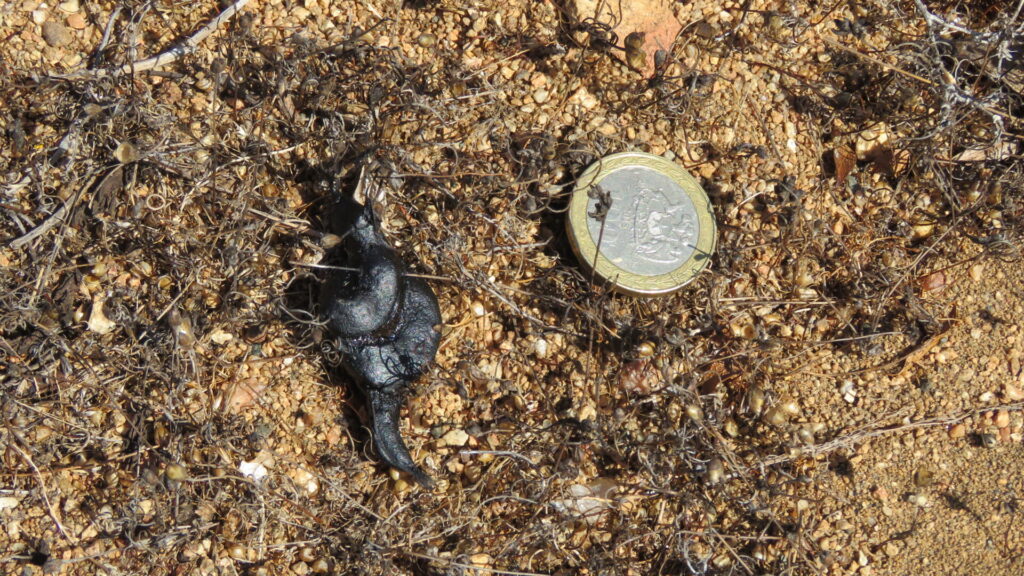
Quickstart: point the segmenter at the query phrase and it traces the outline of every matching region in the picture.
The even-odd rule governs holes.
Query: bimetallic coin
[[[626,152],[604,157],[587,168],[578,180],[570,202],[567,226],[571,243],[580,261],[602,281],[609,282],[617,292],[635,295],[661,295],[676,291],[694,279],[708,264],[716,243],[716,228],[708,197],[694,177],[675,163],[659,156],[636,152]]]

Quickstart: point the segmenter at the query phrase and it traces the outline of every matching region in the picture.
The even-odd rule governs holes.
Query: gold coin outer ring
[[[579,178],[572,194],[567,222],[568,234],[574,251],[584,266],[602,279],[611,283],[615,291],[632,296],[648,296],[667,295],[680,289],[693,280],[708,264],[716,245],[717,233],[712,209],[705,191],[690,173],[675,163],[663,157],[639,152],[624,152],[603,157],[589,166]],[[692,201],[697,213],[699,231],[696,249],[689,259],[673,271],[655,276],[632,273],[617,266],[597,250],[597,246],[590,234],[587,224],[589,199],[588,190],[616,170],[633,166],[643,167],[659,172],[677,183]]]

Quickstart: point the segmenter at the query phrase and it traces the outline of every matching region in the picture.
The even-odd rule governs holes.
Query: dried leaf
[[[95,188],[95,196],[111,196],[120,191],[123,187],[123,167],[120,164],[109,171]]]
[[[940,290],[946,286],[946,277],[943,271],[938,271],[924,276],[919,279],[922,292],[927,292]]]
[[[992,145],[984,148],[973,148],[965,150],[954,157],[954,161],[963,162],[996,161],[1005,160],[1015,155],[1019,152],[1019,146],[1016,142],[1000,141]]]
[[[643,395],[650,394],[654,389],[658,388],[661,381],[661,376],[658,371],[649,359],[638,359],[625,364],[621,370],[619,383],[622,389],[631,394]]]
[[[215,401],[214,408],[223,410],[228,413],[239,414],[252,405],[255,401],[266,389],[266,383],[253,378],[225,383],[222,393]]]
[[[910,154],[908,150],[901,149],[897,150],[887,147],[879,147],[870,153],[868,157],[872,163],[872,169],[876,172],[891,178],[899,176],[906,168],[909,164]]]
[[[95,213],[109,213],[117,204],[120,193],[124,187],[124,172],[123,165],[117,165],[108,172],[96,186],[94,189],[90,206],[91,210]]]
[[[833,150],[833,157],[835,165],[835,174],[837,181],[844,182],[849,174],[855,168],[857,160],[856,154],[852,147],[848,145],[842,145]]]
[[[619,488],[613,479],[598,478],[587,484],[574,484],[569,487],[569,498],[551,501],[553,507],[565,513],[578,515],[590,524],[596,523],[603,518],[612,507],[615,502],[611,498],[612,494]]]

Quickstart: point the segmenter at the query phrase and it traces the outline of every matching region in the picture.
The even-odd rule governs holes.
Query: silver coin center
[[[599,202],[599,198],[591,198],[588,203],[588,228],[590,235],[602,254],[618,267],[631,273],[647,276],[656,276],[672,272],[686,262],[695,252],[699,233],[699,224],[696,208],[684,189],[668,177],[652,169],[639,166],[629,166],[613,171],[596,184],[611,196],[611,205],[603,221],[592,216]]]

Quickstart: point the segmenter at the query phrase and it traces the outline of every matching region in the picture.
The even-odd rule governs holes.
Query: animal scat
[[[394,251],[386,247],[377,246],[359,247],[356,239],[359,262],[358,271],[354,279],[336,275],[329,278],[322,286],[321,300],[324,304],[323,313],[331,330],[340,338],[355,338],[376,333],[382,330],[387,323],[396,318],[404,287],[402,280],[402,265]]]
[[[371,413],[374,444],[381,459],[390,466],[408,473],[424,487],[433,487],[433,481],[414,462],[399,433],[399,414],[408,385],[421,375],[435,356],[440,342],[440,333],[434,328],[442,322],[436,297],[430,287],[421,280],[407,277],[404,265],[382,234],[370,199],[362,206],[348,198],[336,203],[331,219],[344,239],[341,248],[356,271],[338,271],[327,279],[321,290],[320,303],[325,323],[337,338],[337,347],[341,354],[341,364],[365,392]],[[368,180],[363,177],[359,186],[364,186]]]

